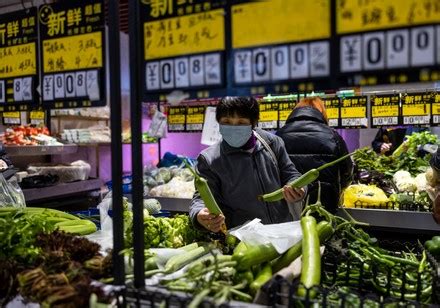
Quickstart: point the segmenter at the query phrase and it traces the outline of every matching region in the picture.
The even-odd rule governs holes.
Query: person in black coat
[[[283,139],[290,158],[299,172],[303,174],[311,169],[316,168],[324,164],[332,161],[348,153],[347,147],[345,142],[339,134],[332,128],[328,126],[328,121],[324,104],[320,98],[305,98],[298,103],[287,119],[285,126],[279,129],[276,134]],[[334,212],[339,204],[339,200],[342,189],[346,187],[351,183],[353,172],[353,164],[350,158],[347,159],[334,166],[327,168],[320,172],[319,180],[321,184],[321,201],[328,211]],[[318,185],[316,181],[309,189],[310,203],[316,203]]]
[[[376,153],[388,156],[392,154],[404,141],[406,136],[410,135],[414,132],[420,132],[426,130],[426,128],[402,127],[396,127],[388,128],[380,127],[374,139],[371,144],[373,149]]]

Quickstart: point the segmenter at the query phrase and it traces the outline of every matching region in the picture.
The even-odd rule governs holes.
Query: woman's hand
[[[390,151],[392,144],[390,143],[384,143],[386,142],[382,143],[381,147],[380,148],[380,152],[381,154],[385,154],[386,152]]]
[[[283,193],[285,200],[289,203],[293,203],[300,200],[304,197],[305,193],[305,192],[304,188],[292,188],[291,186],[285,185],[283,188]]]
[[[213,232],[216,233],[221,231],[221,226],[225,223],[225,219],[224,215],[220,214],[220,215],[212,215],[206,207],[204,208],[198,212],[197,216],[197,220],[201,226],[202,226],[208,230]]]

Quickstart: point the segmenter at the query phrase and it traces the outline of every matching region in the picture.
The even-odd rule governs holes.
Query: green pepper
[[[425,242],[425,247],[431,254],[435,256],[440,255],[440,238],[439,236],[435,236],[432,240],[429,240]]]

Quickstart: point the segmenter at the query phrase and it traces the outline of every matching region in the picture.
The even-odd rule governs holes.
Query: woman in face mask
[[[209,230],[213,232],[219,232],[223,223],[229,228],[235,227],[255,218],[260,218],[263,224],[280,223],[293,220],[287,202],[292,204],[303,199],[307,188],[294,189],[285,185],[301,175],[290,160],[285,149],[283,141],[277,136],[256,128],[259,117],[259,108],[258,103],[255,99],[246,97],[227,97],[219,101],[216,111],[216,118],[219,123],[222,141],[206,149],[199,154],[197,165],[197,172],[206,179],[214,197],[225,215],[216,216],[211,214],[202,201],[198,192],[195,193],[190,206],[190,215],[195,227]],[[274,191],[284,185],[284,195],[285,199],[277,202],[267,203],[258,200],[256,196]]]

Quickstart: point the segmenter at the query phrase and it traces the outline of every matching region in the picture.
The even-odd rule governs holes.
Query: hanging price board
[[[28,106],[36,104],[37,98],[36,88],[38,83],[38,77],[37,73],[38,63],[37,47],[38,35],[37,9],[35,8],[28,9],[6,14],[0,16],[0,111],[12,111],[18,109],[16,106],[21,105],[20,110],[26,110]]]
[[[86,0],[80,2],[74,1],[42,5],[39,9],[39,13],[42,62],[42,83],[41,87],[43,98],[43,105],[47,108],[69,108],[102,106],[106,105],[105,92],[105,33],[104,0]]]
[[[3,116],[2,114],[3,120],[3,124],[6,125],[21,125],[21,113],[19,112],[3,112]]]
[[[402,107],[403,125],[425,125],[430,124],[430,116],[431,110],[432,94],[428,93],[413,93],[409,94],[404,94],[402,98]]]
[[[186,117],[186,107],[182,106],[172,107],[174,106],[170,107],[169,106],[168,115],[168,131],[171,132],[181,132],[185,131]]]
[[[202,131],[203,127],[205,110],[205,106],[189,106],[187,107],[186,120],[186,131]]]
[[[383,126],[391,126],[400,124],[399,118],[400,100],[400,96],[397,94],[393,95],[373,95],[370,97],[371,115],[371,126],[375,128]]]
[[[280,128],[284,126],[286,121],[293,110],[297,103],[297,101],[291,101],[287,102],[279,102],[278,105],[278,128]]]
[[[367,96],[360,96],[356,97],[346,97],[341,99],[341,126],[345,128],[353,128],[366,127],[368,126],[367,109]]]
[[[43,111],[30,111],[29,114],[29,120],[28,122],[33,125],[44,125],[45,123],[45,112]]]
[[[324,98],[322,99],[325,105],[328,121],[329,126],[334,127],[338,127],[340,126],[339,122],[340,106],[340,101],[338,97],[330,97],[328,98]]]
[[[434,94],[434,97],[432,103],[432,125],[439,125],[440,123],[440,92],[439,94],[438,92]]]
[[[140,33],[143,33],[141,43],[143,47],[144,70],[141,75],[144,97],[149,93],[169,92],[175,89],[194,89],[217,87],[221,86],[223,82],[223,69],[225,42],[225,1],[219,0],[208,1],[202,0],[180,1],[182,0],[148,1],[140,0],[140,7]]]
[[[260,116],[258,126],[263,129],[271,130],[273,129],[277,129],[278,127],[278,103],[261,103],[259,104]]]

